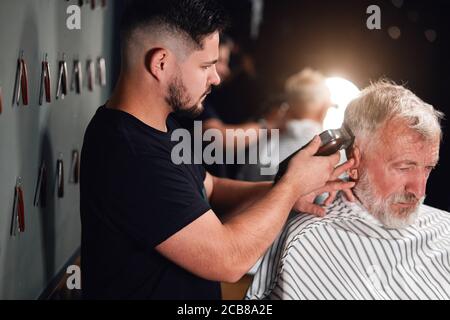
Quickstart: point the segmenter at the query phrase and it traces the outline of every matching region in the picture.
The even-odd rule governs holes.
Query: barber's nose
[[[426,191],[426,187],[428,176],[428,174],[424,172],[422,174],[422,172],[416,176],[409,181],[406,187],[406,191],[411,193],[415,195],[417,199],[421,199],[425,195]]]
[[[212,69],[211,67],[212,73],[210,77],[210,81],[211,85],[217,86],[219,85],[221,81],[220,77],[217,72],[215,65]]]

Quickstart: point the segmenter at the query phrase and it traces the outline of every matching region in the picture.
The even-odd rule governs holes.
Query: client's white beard
[[[416,198],[412,193],[397,193],[390,196],[386,199],[382,199],[375,191],[368,175],[367,170],[363,170],[359,180],[353,191],[368,211],[384,225],[385,227],[393,229],[404,228],[412,224],[416,221],[418,214],[418,209],[425,199],[425,196],[418,200]],[[398,213],[391,210],[391,205],[400,202],[411,202],[416,200],[417,202],[416,206],[412,208],[401,208]]]

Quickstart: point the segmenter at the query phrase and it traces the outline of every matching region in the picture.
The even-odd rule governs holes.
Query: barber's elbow
[[[230,259],[224,259],[225,261],[223,262],[222,269],[222,276],[220,281],[230,283],[235,283],[239,281],[248,271],[249,267],[248,269],[244,264],[235,262]]]
[[[229,283],[237,283],[245,274],[245,272],[240,272],[236,270],[227,270],[223,272],[223,274],[219,277],[222,278],[218,281]]]
[[[236,283],[245,275],[247,271],[242,268],[238,267],[237,264],[231,263],[230,260],[225,257],[215,257],[201,263],[194,267],[189,270],[194,274],[204,279],[212,281],[224,282],[231,283]]]
[[[219,266],[219,265],[212,268],[208,268],[211,270],[205,271],[193,272],[193,273],[202,278],[207,280],[221,282],[231,283],[235,283],[239,281],[242,277],[244,275],[242,275],[234,270],[230,270],[223,266]]]

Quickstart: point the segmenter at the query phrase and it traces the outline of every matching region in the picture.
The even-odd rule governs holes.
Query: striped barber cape
[[[246,299],[381,299],[450,299],[450,213],[424,205],[420,205],[418,219],[415,224],[403,229],[388,229],[384,227],[359,204],[348,202],[340,195],[328,209],[325,219],[307,215],[298,215],[288,221],[283,231],[266,253],[246,295]]]

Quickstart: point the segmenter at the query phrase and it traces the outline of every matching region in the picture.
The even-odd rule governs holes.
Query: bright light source
[[[357,97],[360,91],[356,85],[349,81],[343,78],[337,77],[333,77],[326,79],[326,83],[331,93],[331,97],[332,103],[337,106],[329,109],[323,124],[324,129],[335,129],[340,128],[343,122],[345,110],[350,101]]]

